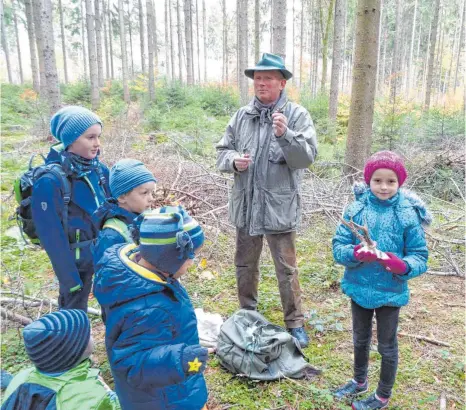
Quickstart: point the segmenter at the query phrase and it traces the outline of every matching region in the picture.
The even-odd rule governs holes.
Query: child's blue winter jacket
[[[356,201],[349,205],[344,214],[344,220],[351,220],[360,225],[367,225],[371,239],[376,240],[378,249],[385,252],[391,252],[404,260],[408,267],[408,272],[402,276],[387,272],[379,262],[362,263],[355,259],[353,255],[354,248],[359,242],[355,235],[344,225],[340,224],[333,239],[333,252],[335,260],[346,267],[341,285],[342,291],[359,305],[370,310],[383,306],[394,306],[398,307],[406,305],[409,300],[408,280],[424,273],[427,269],[428,252],[422,224],[430,224],[431,217],[421,199],[412,192],[402,189],[393,197],[388,200],[380,200],[372,193],[366,184],[355,186]]]
[[[114,245],[126,243],[131,241],[130,233],[128,225],[132,224],[137,215],[118,206],[117,199],[109,198],[95,211],[92,217],[93,221],[99,232],[98,236],[95,243],[92,248],[94,265],[96,265],[107,249]],[[106,226],[106,222],[110,221],[114,221],[115,218],[119,224],[113,222],[110,226]]]
[[[95,170],[83,178],[78,178],[70,169],[63,169],[67,174],[71,184],[71,200],[68,206],[68,232],[64,232],[61,217],[64,207],[62,183],[57,177],[50,173],[43,176],[37,180],[33,187],[32,204],[32,214],[40,242],[50,258],[54,271],[58,278],[62,292],[71,292],[83,286],[80,274],[93,274],[93,262],[90,247],[91,243],[97,236],[97,230],[91,219],[92,214],[105,199],[106,191],[109,192],[108,183],[108,169],[100,163],[100,176]],[[60,156],[60,148],[55,145],[50,151],[45,163],[61,163]],[[76,248],[76,244],[86,242],[86,246]],[[101,178],[102,174],[105,180]]]
[[[186,346],[199,344],[196,316],[188,295],[182,285],[176,280],[163,280],[157,275],[134,262],[136,244],[114,246],[105,252],[96,267],[94,294],[102,307],[106,318],[106,349],[115,383],[115,389],[123,409],[132,410],[199,410],[207,403],[207,388],[202,372],[187,376],[183,370],[182,355]]]

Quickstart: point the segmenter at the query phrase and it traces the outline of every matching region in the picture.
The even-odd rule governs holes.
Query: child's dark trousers
[[[375,311],[377,327],[378,351],[382,357],[380,376],[378,386],[376,392],[379,397],[386,398],[390,398],[396,375],[398,362],[398,351],[397,330],[399,318],[400,307],[394,307],[384,306],[374,309],[365,309],[353,301],[352,302],[353,341],[354,347],[354,379],[359,383],[363,383],[367,378],[372,330],[372,319]]]

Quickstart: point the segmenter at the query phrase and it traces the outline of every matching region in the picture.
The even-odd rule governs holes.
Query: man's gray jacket
[[[305,168],[312,164],[317,153],[316,132],[310,115],[306,109],[299,105],[289,101],[284,92],[272,112],[282,111],[288,120],[288,128],[283,136],[277,137],[273,134],[271,112],[267,113],[261,126],[261,114],[252,101],[246,106],[239,109],[230,120],[223,138],[216,146],[217,152],[217,166],[220,171],[234,173],[234,183],[229,202],[229,219],[237,228],[248,228],[250,235],[282,233],[296,230],[301,214],[301,199],[300,188]],[[250,155],[252,162],[246,171],[237,172],[234,167],[234,159],[246,153]]]

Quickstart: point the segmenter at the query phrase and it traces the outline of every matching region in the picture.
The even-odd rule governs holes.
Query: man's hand
[[[273,121],[272,126],[275,136],[280,137],[284,135],[287,129],[287,125],[288,123],[287,119],[284,114],[277,112],[272,114],[272,119]]]
[[[240,172],[245,171],[249,166],[252,161],[249,154],[245,154],[242,156],[234,159],[234,165],[237,171]]]

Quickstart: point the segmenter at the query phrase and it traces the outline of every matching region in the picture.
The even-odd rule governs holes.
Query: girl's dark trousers
[[[364,383],[367,377],[369,360],[369,356],[372,332],[372,319],[375,311],[377,326],[378,351],[382,357],[382,359],[379,382],[376,392],[379,397],[386,398],[390,398],[396,375],[398,362],[398,349],[397,330],[399,318],[400,307],[383,306],[375,309],[365,309],[353,301],[352,302],[353,341],[354,347],[354,379],[359,383]]]

